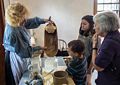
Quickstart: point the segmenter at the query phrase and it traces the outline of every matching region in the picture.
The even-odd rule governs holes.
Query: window
[[[94,4],[94,14],[100,12],[101,12],[105,10],[110,10],[115,12],[116,13],[120,16],[120,0],[94,0],[95,4],[94,2],[95,6]]]

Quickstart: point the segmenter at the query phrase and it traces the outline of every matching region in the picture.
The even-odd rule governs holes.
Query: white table
[[[57,61],[58,59],[57,66],[56,70],[59,70],[67,68],[66,67],[66,65],[64,61],[63,57],[59,56],[61,57],[56,57]],[[30,81],[29,74],[31,73],[28,71],[26,71],[23,75],[20,81],[19,85],[26,85],[25,82],[26,81]],[[34,57],[36,58],[32,58],[32,62],[34,63],[38,63],[39,61],[39,57]],[[41,58],[42,66],[43,69],[45,66],[44,64],[45,58]],[[52,56],[51,58],[53,58]]]

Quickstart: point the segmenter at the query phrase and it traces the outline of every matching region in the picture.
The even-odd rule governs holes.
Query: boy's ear
[[[82,53],[79,53],[75,52],[75,56],[81,56]]]
[[[79,53],[75,52],[75,56],[79,56]]]

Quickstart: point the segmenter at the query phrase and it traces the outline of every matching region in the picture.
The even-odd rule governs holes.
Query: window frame
[[[94,0],[94,16],[98,11],[97,8],[98,10],[98,0]],[[118,12],[119,10],[118,14],[120,18],[120,0],[119,1],[118,3],[99,3],[100,4],[111,4],[109,5],[114,4],[119,4],[119,8]],[[116,11],[118,10],[113,10]]]

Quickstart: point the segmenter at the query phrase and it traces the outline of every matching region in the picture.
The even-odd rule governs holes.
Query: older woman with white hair
[[[9,5],[6,11],[6,16],[5,14],[6,19],[6,23],[4,35],[4,40],[5,56],[5,64],[6,64],[5,66],[6,70],[5,68],[6,74],[6,85],[18,85],[19,83],[19,81],[22,75],[25,70],[26,63],[24,58],[30,58],[32,55],[32,49],[30,45],[30,37],[31,37],[28,31],[28,29],[31,29],[36,28],[42,24],[44,24],[50,20],[48,19],[42,19],[38,17],[33,18],[29,19],[27,19],[28,13],[27,9],[21,4],[19,3],[13,3]]]
[[[98,72],[98,76],[96,80],[96,85],[119,85],[120,83],[120,34],[118,30],[120,25],[119,26],[119,21],[118,16],[114,13],[110,11],[106,11],[95,15],[93,19],[94,19],[95,26],[94,26],[96,33],[93,37],[93,47],[92,56],[92,60],[94,67]],[[97,49],[98,40],[98,36],[100,36],[104,37],[104,39],[99,49]]]

